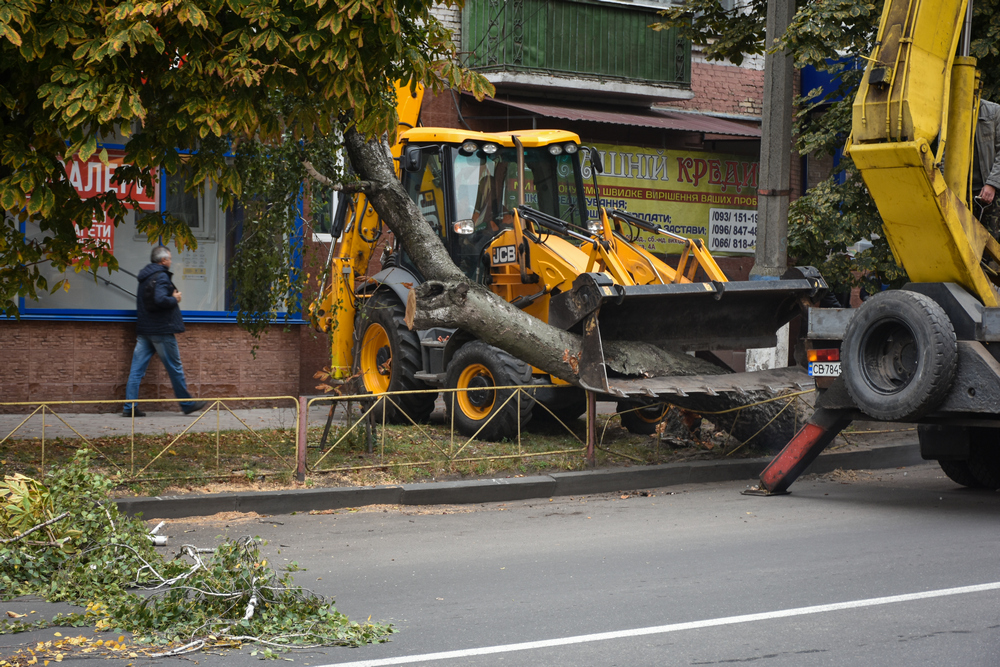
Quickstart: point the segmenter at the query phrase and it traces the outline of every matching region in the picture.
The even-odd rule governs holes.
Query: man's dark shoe
[[[123,411],[123,417],[127,418],[138,417],[145,417],[147,413],[137,408],[130,409],[126,407]]]
[[[190,408],[182,408],[185,415],[189,415],[196,412],[201,410],[207,406],[207,402],[203,401],[195,402]]]

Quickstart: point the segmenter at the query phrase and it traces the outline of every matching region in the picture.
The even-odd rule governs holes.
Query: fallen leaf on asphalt
[[[6,611],[6,615],[11,618],[21,618],[27,615],[24,614],[19,614],[15,612],[11,611]]]

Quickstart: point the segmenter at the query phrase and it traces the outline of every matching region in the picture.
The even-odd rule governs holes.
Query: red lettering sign
[[[123,165],[124,152],[120,150],[108,150],[108,164],[103,164],[95,153],[86,163],[75,157],[64,165],[70,183],[84,200],[109,191],[115,192],[119,200],[124,200],[129,196],[138,203],[140,210],[155,211],[157,207],[158,184],[154,179],[154,187],[150,190],[143,189],[141,185],[118,183],[114,177],[115,171]]]
[[[106,215],[101,219],[95,218],[89,229],[83,229],[75,224],[77,238],[83,243],[89,247],[84,250],[93,256],[93,250],[99,247],[106,249],[110,253],[114,254],[114,233],[115,227],[111,218]]]

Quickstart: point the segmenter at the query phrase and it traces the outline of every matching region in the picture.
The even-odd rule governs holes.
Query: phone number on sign
[[[709,251],[752,253],[755,248],[757,229],[757,211],[712,208],[709,214]]]

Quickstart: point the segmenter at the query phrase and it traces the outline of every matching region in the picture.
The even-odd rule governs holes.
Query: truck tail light
[[[806,351],[808,361],[813,362],[819,361],[822,362],[827,362],[840,361],[840,350],[836,348],[831,349],[810,349]]]

